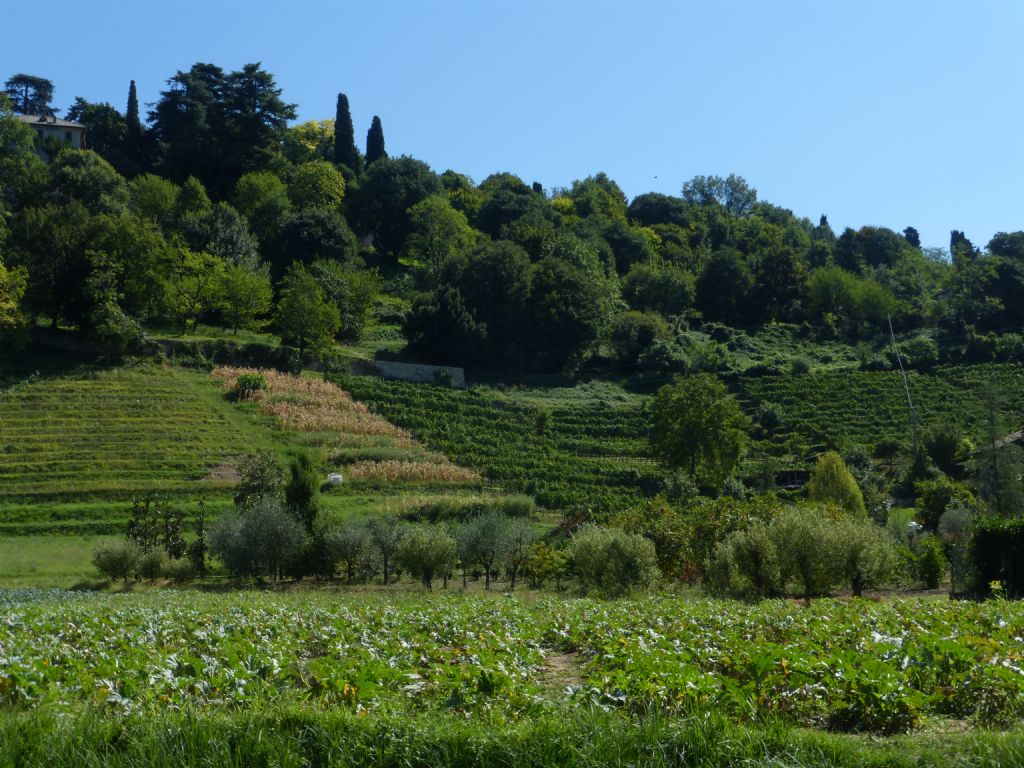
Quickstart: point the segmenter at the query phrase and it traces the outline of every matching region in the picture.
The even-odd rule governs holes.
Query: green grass
[[[50,587],[67,588],[79,582],[95,579],[97,573],[91,563],[92,551],[98,543],[107,537],[86,535],[56,535],[20,536],[0,536],[0,583],[5,587]]]

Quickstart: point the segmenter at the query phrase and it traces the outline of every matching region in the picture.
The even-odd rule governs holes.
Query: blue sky
[[[740,174],[757,188],[761,197],[815,220],[824,212],[835,229],[866,224],[919,228],[925,246],[946,246],[953,227],[983,245],[996,231],[1024,229],[1024,50],[1019,43],[1024,7],[1020,0],[824,0],[584,1],[548,0],[270,2],[53,0],[44,15],[31,3],[4,3],[0,79],[20,71],[47,77],[56,83],[55,103],[64,109],[78,96],[124,108],[129,79],[136,79],[142,102],[154,101],[169,75],[202,60],[230,69],[258,60],[275,75],[287,99],[298,104],[300,120],[332,117],[337,91],[348,93],[360,144],[373,114],[381,115],[389,154],[413,154],[439,171],[450,167],[480,179],[506,169],[550,188],[604,170],[632,197],[648,190],[677,194],[683,182],[697,174]]]

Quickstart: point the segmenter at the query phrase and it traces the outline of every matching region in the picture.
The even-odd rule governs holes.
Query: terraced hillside
[[[0,390],[0,534],[103,534],[123,531],[133,496],[150,493],[169,496],[188,513],[201,495],[213,515],[230,506],[238,458],[262,449],[276,453],[283,463],[294,450],[311,450],[326,472],[338,467],[345,474],[346,482],[323,496],[328,513],[372,513],[385,508],[404,509],[453,498],[480,500],[481,476],[424,447],[403,430],[372,413],[333,385],[311,379],[268,374],[275,388],[263,403],[234,403],[223,391],[235,371],[222,369],[216,376],[151,364],[134,368],[81,368],[58,375],[31,378]]]
[[[902,376],[897,372],[822,371],[809,374],[742,378],[740,387],[752,406],[771,404],[779,414],[782,432],[794,433],[811,443],[824,443],[844,447],[854,444],[873,446],[883,440],[909,441],[909,416]],[[930,373],[909,372],[909,386],[920,424],[926,425],[934,421],[952,421],[958,423],[977,440],[983,438],[990,400],[994,397],[1008,431],[1019,429],[1024,418],[1024,366],[1012,364],[941,367]]]
[[[460,464],[480,470],[492,482],[509,491],[534,495],[541,506],[559,510],[588,509],[597,513],[621,510],[656,492],[662,472],[649,454],[647,417],[640,399],[617,402],[607,399],[578,397],[571,389],[562,397],[538,397],[533,393],[490,393],[478,391],[459,391],[436,386],[358,377],[338,378],[340,385],[392,422],[407,429],[433,449],[438,450]]]
[[[268,441],[261,428],[233,411],[206,376],[158,366],[82,371],[58,377],[49,377],[14,385],[0,392],[0,531],[21,533],[63,531],[86,533],[106,531],[127,517],[126,501],[136,494],[156,491],[189,499],[203,493],[217,503],[234,479],[228,465],[239,455]]]

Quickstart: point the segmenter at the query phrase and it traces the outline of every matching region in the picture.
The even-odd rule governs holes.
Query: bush
[[[132,541],[109,541],[101,544],[94,552],[92,558],[92,563],[104,577],[113,581],[121,579],[127,582],[130,576],[134,573],[141,554],[139,547]]]
[[[588,525],[573,537],[571,547],[574,566],[583,590],[592,591],[610,597],[649,589],[657,582],[659,575],[656,552],[653,544],[642,536],[614,529]]]
[[[929,531],[936,531],[940,519],[947,509],[954,505],[973,507],[977,503],[975,498],[968,488],[964,485],[944,477],[934,480],[924,480],[915,482],[914,487],[917,498],[915,503],[922,523]]]
[[[707,568],[708,573],[706,583],[710,591],[715,594],[758,599],[781,594],[783,587],[777,549],[771,537],[769,526],[762,522],[756,521],[745,530],[735,532],[717,545]]]
[[[161,549],[155,548],[145,553],[139,558],[136,567],[137,573],[140,578],[146,579],[152,582],[163,575],[167,558],[165,552]]]
[[[284,473],[276,457],[269,451],[264,451],[243,457],[238,466],[239,480],[235,490],[234,501],[237,506],[243,508],[253,505],[262,500],[272,500],[280,497],[283,491],[284,481]]]
[[[196,576],[196,565],[188,558],[178,558],[176,559],[168,559],[164,565],[163,574],[174,583],[179,584],[187,583],[193,581]]]
[[[929,589],[937,589],[946,570],[948,563],[941,540],[936,535],[928,534],[919,538],[915,543],[913,549],[915,557],[916,575],[925,585]]]
[[[244,401],[258,399],[267,390],[268,386],[265,376],[259,373],[244,373],[239,376],[235,384],[234,394],[237,400]]]
[[[793,375],[801,375],[809,373],[811,371],[812,365],[808,359],[803,357],[795,357],[790,360],[790,373]]]

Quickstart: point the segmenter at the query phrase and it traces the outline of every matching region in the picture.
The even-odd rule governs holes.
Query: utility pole
[[[891,321],[891,315],[887,314],[891,342],[903,380],[910,416],[912,435],[912,445],[913,457],[916,462],[919,454],[918,431],[917,417],[915,408],[913,404],[909,387],[909,380],[901,360],[901,356],[897,347]]]

